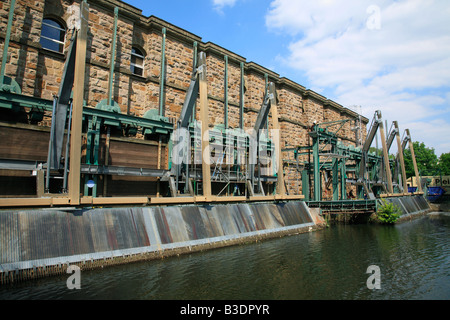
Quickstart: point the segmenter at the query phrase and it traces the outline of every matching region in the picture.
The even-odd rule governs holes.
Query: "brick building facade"
[[[245,93],[244,98],[244,127],[252,128],[263,100],[266,79],[276,84],[281,132],[282,147],[306,146],[309,142],[308,129],[315,123],[350,119],[339,132],[338,136],[345,145],[356,145],[356,132],[351,130],[355,125],[358,114],[316,93],[253,62],[248,62],[244,57],[210,42],[204,43],[200,37],[154,16],[144,17],[142,11],[121,1],[111,0],[89,0],[90,7],[85,86],[84,96],[87,106],[94,107],[107,97],[115,7],[119,7],[115,68],[114,73],[113,98],[119,105],[122,113],[142,117],[147,110],[159,108],[163,28],[166,29],[164,94],[163,98],[164,116],[178,119],[192,75],[194,60],[194,43],[199,51],[207,53],[207,71],[210,126],[224,123],[225,85],[225,55],[228,60],[228,123],[230,128],[237,128],[239,124],[241,73],[241,63],[244,64]],[[15,79],[21,87],[23,94],[48,99],[58,92],[67,50],[79,10],[79,1],[63,0],[16,0],[8,61],[5,74]],[[61,50],[49,50],[42,39],[44,26],[52,28],[43,22],[59,24],[62,33]],[[3,47],[10,4],[10,0],[0,2],[0,51]],[[297,191],[299,184],[287,169],[288,188]],[[367,119],[362,117],[362,133],[366,132]]]

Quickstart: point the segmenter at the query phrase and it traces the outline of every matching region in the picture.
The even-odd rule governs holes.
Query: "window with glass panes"
[[[141,76],[143,76],[144,62],[144,56],[142,52],[137,48],[136,47],[132,47],[131,58],[131,65],[130,63],[132,73]]]
[[[53,19],[45,18],[47,19],[43,19],[41,33],[40,43],[43,48],[63,53],[64,49],[64,44],[66,32],[64,26],[60,23]]]

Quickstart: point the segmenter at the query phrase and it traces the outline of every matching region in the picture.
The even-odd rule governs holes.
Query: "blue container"
[[[434,202],[438,200],[445,192],[445,190],[441,187],[428,187],[428,194],[427,198],[430,202]]]

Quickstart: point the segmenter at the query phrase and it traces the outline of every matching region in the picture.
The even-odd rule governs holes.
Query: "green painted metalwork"
[[[20,87],[15,80],[9,77],[5,76],[5,72],[8,54],[9,44],[11,33],[12,24],[14,13],[15,4],[15,0],[11,0],[10,8],[8,17],[8,21],[5,39],[4,43],[2,59],[0,71],[0,90],[5,91],[16,93],[21,93]]]
[[[382,178],[379,171],[382,170],[382,157],[376,154],[370,152],[364,153],[362,149],[352,146],[345,146],[337,141],[337,133],[348,120],[326,122],[313,126],[312,130],[309,134],[313,141],[312,146],[306,147],[297,147],[297,156],[302,155],[307,155],[312,151],[313,158],[311,164],[307,161],[304,163],[306,172],[313,177],[314,185],[312,198],[316,201],[321,201],[322,184],[321,173],[327,174],[331,171],[332,179],[329,183],[333,185],[333,200],[344,200],[347,198],[346,191],[346,182],[351,182],[357,186],[357,193],[356,197],[362,199],[368,193],[358,181],[357,173],[360,172],[360,166],[363,164],[368,166],[370,175],[367,180],[367,185],[380,192]],[[302,180],[303,190],[309,190],[309,186],[310,182],[306,180],[306,176]],[[353,180],[349,180],[348,175],[349,172],[354,172],[357,177]],[[332,132],[327,129],[339,125],[335,132]],[[306,152],[299,152],[303,150],[309,150]],[[322,159],[320,158],[327,156],[327,158]]]
[[[341,195],[341,200],[345,200],[347,199],[346,188],[346,181],[347,177],[346,172],[346,163],[345,159],[340,159],[339,162],[339,168],[341,176],[340,185],[341,185],[341,189],[340,190],[341,192],[340,197]],[[343,156],[343,152],[341,149],[340,152]]]
[[[7,28],[4,44],[2,59],[2,62],[0,72],[0,84],[4,84],[4,78],[7,59],[7,55],[8,51],[12,25],[15,4],[15,0],[11,0],[10,8],[9,13]]]
[[[165,76],[165,55],[166,35],[166,28],[162,28],[162,39],[161,60],[160,81],[160,87],[159,108],[159,114],[160,116],[164,116],[164,100],[165,102],[164,96]]]
[[[111,106],[112,101],[113,83],[113,77],[115,65],[116,51],[117,26],[118,20],[118,13],[119,8],[115,6],[114,13],[114,25],[113,34],[112,51],[111,55],[110,72],[109,78],[108,97],[108,101],[107,99],[108,106]]]
[[[377,204],[377,200],[371,200],[365,199],[363,200],[349,200],[327,201],[306,201],[307,206],[311,208],[320,208],[327,211],[347,211],[354,210],[352,211],[367,210],[372,210],[376,211]]]
[[[107,99],[101,100],[96,106],[96,108],[101,110],[118,113],[121,113],[121,110],[119,104],[115,101],[114,101],[109,98]]]
[[[106,125],[107,124],[120,127],[120,126],[133,125],[144,129],[148,128],[149,129],[158,128],[168,134],[173,131],[173,124],[169,122],[151,119],[152,118],[144,118],[102,110],[98,108],[94,108],[85,106],[83,109],[83,117],[89,117],[96,116],[102,119]],[[9,92],[0,92],[0,107],[16,110],[18,111],[23,107],[39,110],[43,112],[48,111],[52,112],[53,106],[53,101]]]
[[[302,181],[302,192],[305,201],[309,201],[310,200],[309,185],[309,170],[305,168],[301,173]]]
[[[197,69],[197,65],[198,47],[198,43],[195,41],[194,40],[193,47],[193,70],[195,70]],[[191,122],[194,122],[196,118],[196,104],[195,102],[193,107],[192,114]]]
[[[88,119],[87,143],[86,150],[86,165],[98,165],[99,163],[100,136],[101,120],[97,116],[93,116]],[[97,197],[97,175],[90,175],[86,174],[85,177],[84,195],[89,197],[89,189],[92,189],[92,197]],[[94,181],[94,185],[90,188],[87,183],[91,180]]]
[[[228,128],[228,56],[225,55],[224,58],[225,67],[224,70],[225,75],[224,76],[224,122],[225,128]]]
[[[239,127],[240,129],[244,129],[244,97],[245,91],[244,66],[244,62],[241,62],[240,65],[241,78],[240,85],[240,118]]]
[[[314,190],[314,200],[316,201],[320,201],[321,199],[321,185],[320,166],[319,147],[319,143],[320,141],[317,132],[310,133],[310,134],[313,138],[313,168]]]

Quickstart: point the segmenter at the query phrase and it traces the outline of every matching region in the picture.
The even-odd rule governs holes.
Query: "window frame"
[[[55,50],[51,48],[49,48],[45,46],[40,42],[41,45],[43,49],[59,53],[64,53],[64,48],[66,40],[67,34],[67,30],[62,22],[52,17],[47,17],[42,20],[42,26],[45,26],[59,31],[61,36],[61,32],[63,32],[64,36],[62,41],[58,39],[49,37],[48,35],[44,35],[43,32],[44,28],[42,27],[41,26],[41,31],[40,38],[51,42],[57,44],[59,48],[59,50]],[[58,27],[51,24],[47,22],[49,20],[59,25],[58,26]]]
[[[145,55],[145,53],[143,53],[143,50],[136,46],[132,46],[131,52],[130,69],[131,73],[134,75],[143,77],[144,75]],[[142,63],[141,65],[137,63],[133,63],[133,57],[137,58],[142,59]],[[141,73],[142,74],[136,73],[136,69],[140,69]],[[137,51],[140,53],[139,54],[135,52]]]

